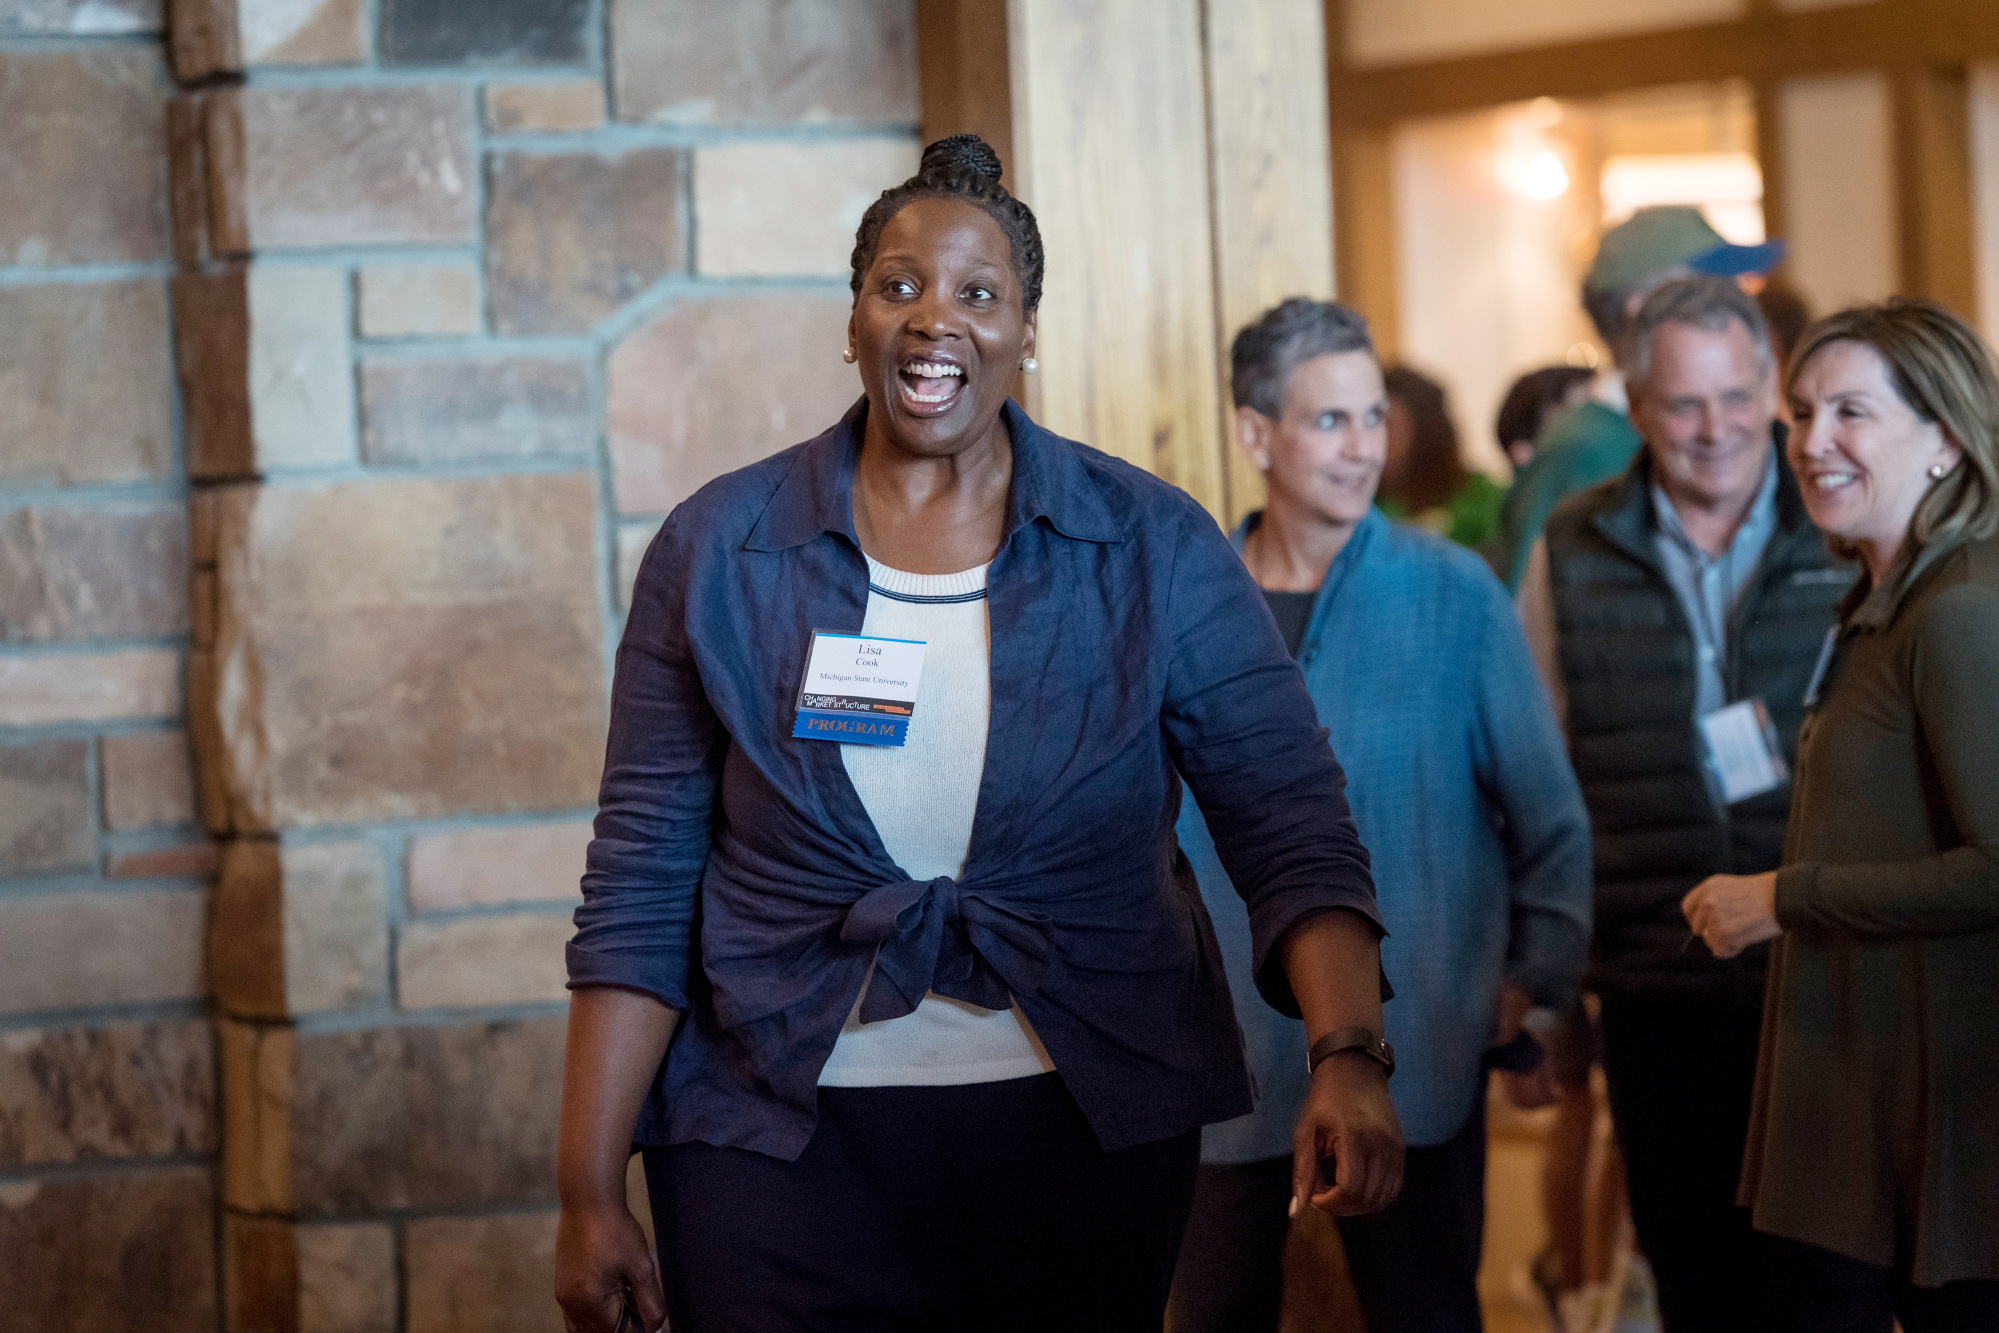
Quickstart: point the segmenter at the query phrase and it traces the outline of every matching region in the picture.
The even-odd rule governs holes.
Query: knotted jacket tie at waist
[[[1055,947],[1049,915],[1012,906],[998,898],[963,888],[950,876],[926,881],[906,880],[872,889],[849,909],[839,935],[844,942],[879,945],[859,1015],[862,1022],[876,1022],[910,1014],[929,991],[988,1009],[1008,1009],[1016,996],[1036,993]]]

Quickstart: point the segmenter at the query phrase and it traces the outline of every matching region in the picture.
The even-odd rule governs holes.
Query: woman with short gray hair
[[[1527,645],[1503,590],[1479,557],[1413,526],[1392,522],[1373,503],[1387,455],[1388,392],[1363,319],[1348,307],[1294,297],[1239,332],[1232,353],[1237,443],[1268,481],[1268,504],[1242,521],[1232,540],[1303,676],[1319,720],[1348,766],[1353,816],[1371,853],[1379,909],[1390,932],[1380,954],[1396,1002],[1386,1010],[1390,1036],[1403,1053],[1391,1096],[1409,1143],[1402,1196],[1376,1217],[1338,1219],[1349,1266],[1370,1333],[1476,1333],[1485,1172],[1484,1071],[1489,1048],[1516,1069],[1539,1051],[1523,1024],[1530,1005],[1563,1008],[1574,1000],[1589,942],[1590,858],[1587,815]],[[1261,1101],[1254,1112],[1205,1129],[1194,1206],[1175,1279],[1171,1321],[1178,1333],[1277,1329],[1298,1110],[1309,1096],[1314,1045],[1305,1027],[1255,999],[1252,926],[1212,814],[1183,805],[1176,831],[1216,928]]]

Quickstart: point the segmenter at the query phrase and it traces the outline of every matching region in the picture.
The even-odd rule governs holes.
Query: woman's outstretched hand
[[[660,1279],[643,1231],[627,1207],[620,1203],[590,1208],[563,1208],[559,1221],[556,1251],[556,1296],[564,1316],[566,1333],[620,1333],[619,1322],[627,1300],[643,1333],[655,1333],[666,1321],[666,1308]]]
[[[1330,1215],[1343,1216],[1378,1212],[1392,1203],[1401,1189],[1404,1164],[1404,1145],[1398,1119],[1389,1098],[1385,1071],[1359,1053],[1341,1052],[1325,1058],[1313,1074],[1309,1093],[1295,1130],[1292,1216],[1308,1202]],[[1325,1164],[1335,1167],[1334,1180],[1323,1179]]]

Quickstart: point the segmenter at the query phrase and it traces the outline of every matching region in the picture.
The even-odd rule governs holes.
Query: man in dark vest
[[[1729,279],[1696,276],[1662,285],[1638,311],[1632,333],[1631,417],[1645,444],[1625,475],[1576,494],[1557,508],[1530,557],[1519,606],[1564,724],[1593,825],[1596,918],[1588,986],[1601,998],[1603,1060],[1639,1243],[1653,1266],[1666,1333],[1706,1333],[1755,1327],[1760,1247],[1735,1199],[1756,1061],[1765,961],[1761,948],[1721,961],[1690,935],[1678,906],[1683,894],[1711,873],[1757,873],[1779,865],[1791,792],[1788,777],[1806,692],[1852,571],[1835,560],[1807,516],[1775,422],[1778,378],[1763,317],[1754,301]]]

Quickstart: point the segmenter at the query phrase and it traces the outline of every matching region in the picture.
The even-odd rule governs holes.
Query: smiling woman
[[[1999,1049],[1999,691],[1999,382],[1989,350],[1956,318],[1930,303],[1900,301],[1837,313],[1807,331],[1792,364],[1789,454],[1813,520],[1863,566],[1809,691],[1783,866],[1772,875],[1712,877],[1686,898],[1687,920],[1721,956],[1773,939],[1753,1113],[1740,1190],[1758,1229],[1782,1239],[1786,1298],[1765,1327],[1789,1331],[1902,1327],[1943,1332],[1999,1328],[1999,1083],[1992,1060]]]
[[[619,658],[600,811],[569,959],[572,1003],[559,1168],[558,1294],[572,1333],[611,1333],[626,1303],[649,1330],[670,1313],[675,1333],[901,1327],[1157,1332],[1193,1183],[1200,1126],[1250,1110],[1250,1082],[1216,942],[1173,828],[1183,782],[1199,801],[1247,908],[1261,1000],[1348,1044],[1320,1061],[1296,1124],[1292,1197],[1340,1214],[1380,1209],[1399,1189],[1402,1149],[1382,1070],[1360,1053],[1381,1034],[1379,916],[1339,768],[1258,593],[1213,522],[1189,497],[1144,472],[1038,427],[1007,394],[1032,359],[1042,266],[1039,232],[983,141],[962,135],[930,146],[918,174],[870,207],[856,237],[849,347],[864,396],[823,435],[714,482],[670,515],[641,566]],[[658,1240],[656,1261],[623,1201],[624,1166],[641,1146]],[[813,739],[798,704],[810,686],[813,708],[894,722],[841,731],[870,744]],[[846,663],[895,656],[894,678]]]

